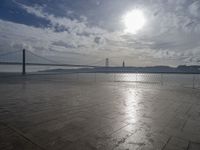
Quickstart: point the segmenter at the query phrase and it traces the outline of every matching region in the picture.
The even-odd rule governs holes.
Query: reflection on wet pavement
[[[128,83],[110,82],[95,83],[76,81],[78,82],[71,82],[64,76],[35,76],[33,77],[29,76],[24,78],[5,78],[0,80],[0,92],[1,96],[0,101],[0,149],[18,149],[23,150],[27,149],[66,150],[81,150],[93,150],[97,149],[102,150],[185,150],[183,149],[195,150],[200,149],[200,97],[199,90],[184,88],[175,88],[171,89],[157,86],[149,86],[145,88]]]

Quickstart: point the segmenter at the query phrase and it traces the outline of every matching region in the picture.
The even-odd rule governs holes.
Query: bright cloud
[[[194,64],[199,64],[200,56],[200,45],[199,41],[200,33],[199,11],[200,6],[198,1],[190,2],[183,0],[174,1],[170,0],[167,1],[157,0],[153,3],[149,1],[142,2],[138,0],[133,2],[127,1],[122,2],[117,0],[116,3],[100,2],[95,7],[102,8],[98,10],[99,12],[93,12],[99,20],[99,24],[93,24],[91,20],[94,20],[94,16],[85,16],[85,14],[79,14],[79,17],[72,17],[55,15],[53,12],[47,11],[43,5],[27,5],[15,2],[17,6],[18,6],[28,14],[33,15],[38,18],[49,21],[49,26],[36,27],[12,21],[0,20],[0,49],[19,49],[23,47],[35,52],[56,59],[58,58],[64,61],[78,61],[87,63],[97,59],[109,57],[117,62],[126,59],[130,65],[152,65],[161,64],[165,65]],[[117,28],[120,24],[120,19],[127,10],[118,9],[122,7],[132,10],[131,4],[141,9],[144,13],[147,20],[146,21],[145,29],[141,31],[139,35],[132,35],[124,33],[124,28]],[[107,20],[109,23],[102,22],[110,15],[110,23],[108,19]],[[77,10],[69,11],[72,15]],[[111,9],[113,13],[113,16],[108,13]],[[119,20],[113,21],[113,18],[119,18]],[[113,26],[113,30],[110,30],[110,26]],[[120,15],[115,12],[121,11]],[[107,16],[103,16],[105,11]]]

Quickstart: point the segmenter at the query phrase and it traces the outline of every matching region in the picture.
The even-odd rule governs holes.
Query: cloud
[[[34,15],[39,18],[49,21],[49,25],[45,27],[34,27],[13,22],[0,20],[0,49],[20,49],[24,47],[34,52],[39,53],[48,57],[50,55],[55,56],[55,59],[61,57],[63,61],[86,61],[86,59],[94,60],[100,57],[103,58],[109,57],[114,58],[126,58],[131,61],[129,63],[132,65],[156,65],[156,63],[162,64],[175,65],[186,63],[196,64],[199,60],[200,54],[199,50],[200,46],[199,40],[200,34],[200,29],[198,15],[200,6],[198,1],[191,3],[185,0],[171,1],[173,0],[163,1],[157,0],[153,3],[146,0],[141,6],[141,2],[137,1],[133,2],[139,7],[141,7],[148,18],[146,27],[137,35],[127,34],[123,33],[123,30],[110,30],[90,23],[90,18],[83,15],[77,18],[70,18],[56,15],[45,10],[45,6],[36,5],[30,6],[19,3],[16,4],[28,13]],[[104,2],[98,4],[103,6]],[[73,11],[68,12],[73,14]],[[66,55],[67,59],[64,58]]]
[[[80,18],[81,21],[80,21],[76,19],[71,19],[64,17],[59,17],[52,14],[50,14],[44,11],[43,7],[36,5],[34,7],[28,6],[18,3],[21,7],[22,8],[26,10],[28,14],[29,13],[32,14],[40,18],[42,18],[46,20],[50,21],[51,25],[51,27],[55,29],[55,28],[59,29],[59,28],[67,31],[74,34],[79,34],[83,33],[88,34],[102,34],[106,32],[106,31],[100,28],[96,27],[88,27],[87,23],[88,25],[87,19],[86,17],[81,15]]]
[[[192,3],[189,7],[189,11],[194,17],[198,17],[199,19],[200,15],[199,17],[200,11],[200,2],[198,1],[196,1]]]

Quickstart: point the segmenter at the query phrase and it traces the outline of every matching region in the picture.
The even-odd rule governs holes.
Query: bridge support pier
[[[22,51],[22,75],[26,75],[26,50],[24,48]]]

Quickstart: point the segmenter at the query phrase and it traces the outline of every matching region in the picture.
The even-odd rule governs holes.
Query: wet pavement
[[[55,75],[47,76],[34,75],[36,76],[19,77],[21,76],[11,77],[0,77],[0,149],[5,150],[200,150],[200,90],[188,88],[174,87],[173,88],[156,85],[141,86],[138,84],[126,82],[98,82],[72,81],[64,75]]]

